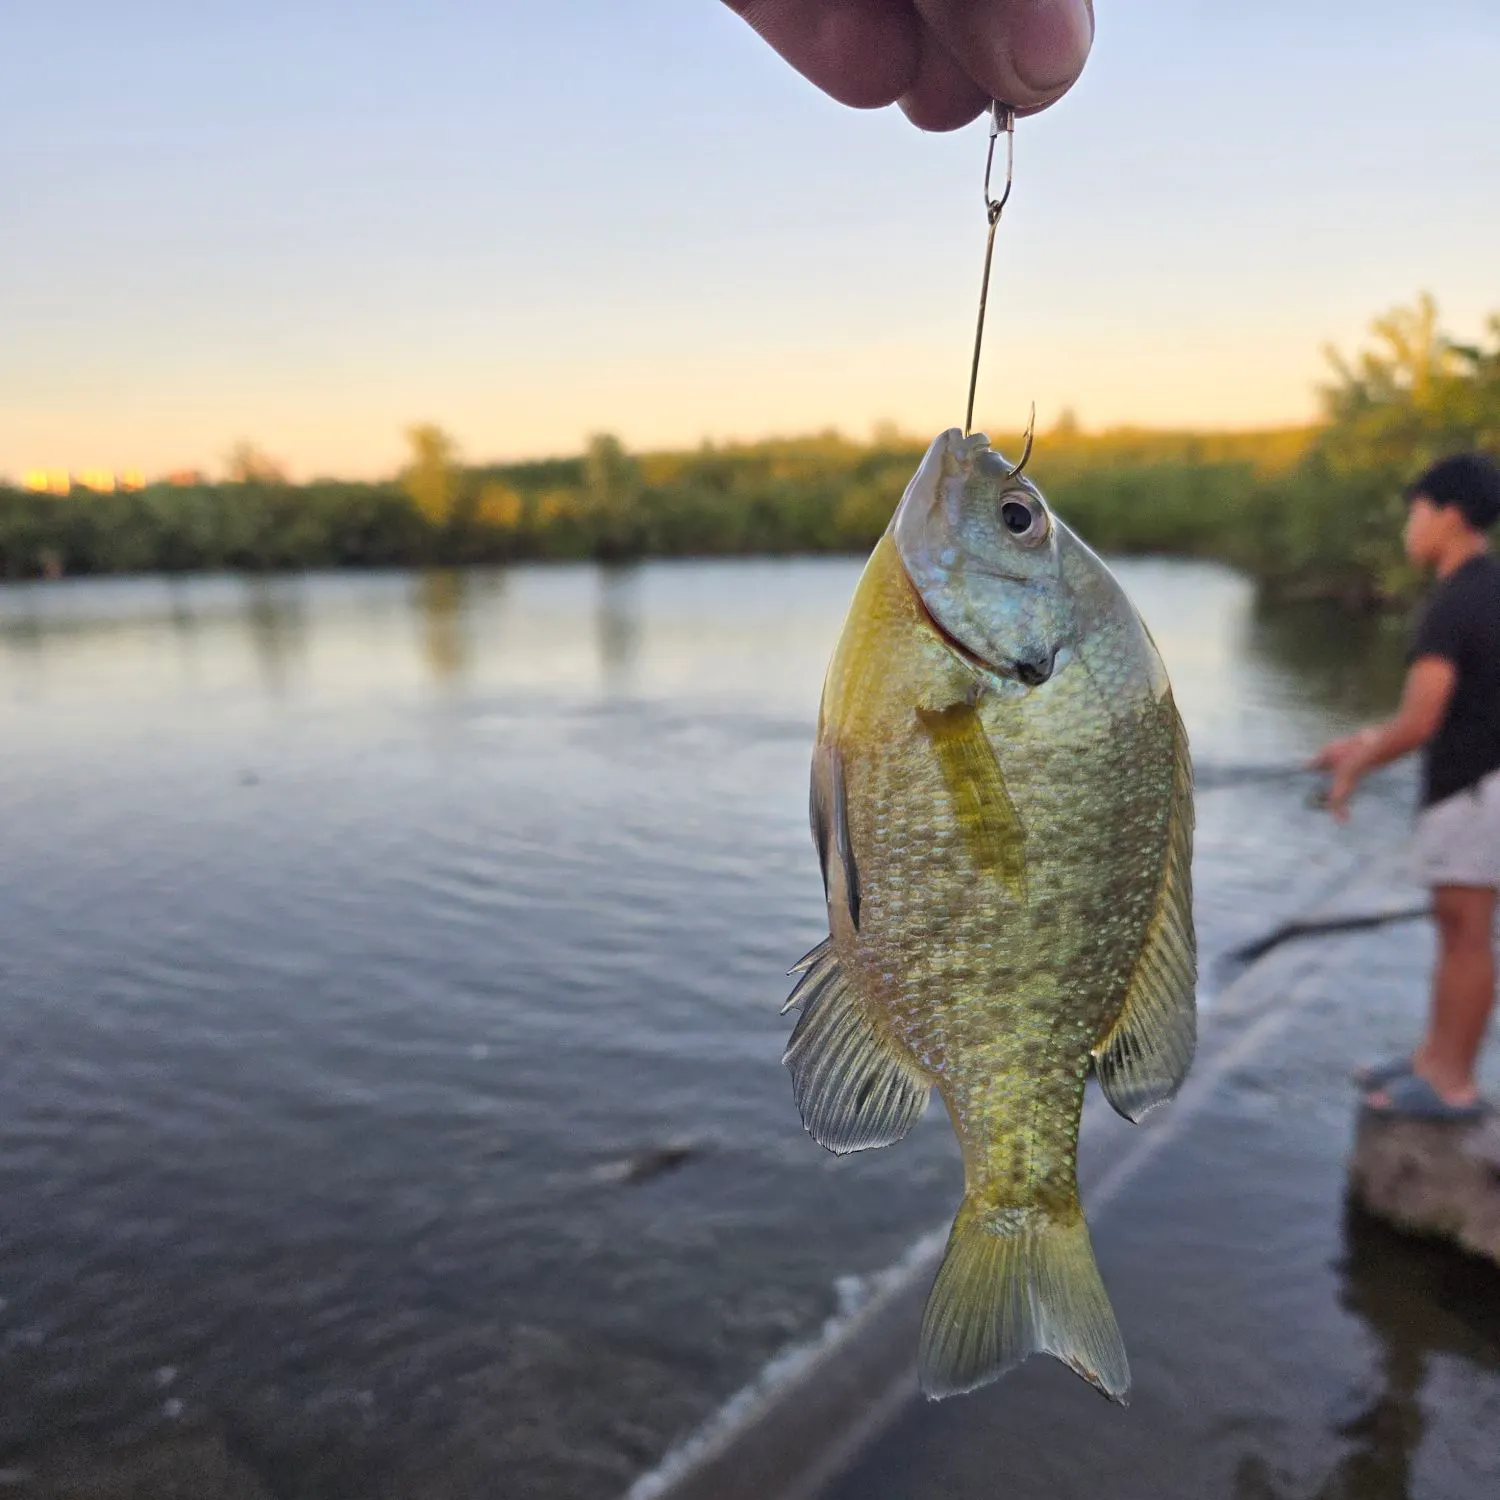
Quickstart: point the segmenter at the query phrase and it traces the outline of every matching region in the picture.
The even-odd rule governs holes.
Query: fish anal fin
[[[1121,1335],[1095,1262],[1087,1226],[1080,1210],[1065,1222],[1051,1219],[1038,1210],[1007,1216],[1015,1222],[998,1222],[964,1199],[925,1309],[919,1355],[921,1387],[933,1399],[970,1391],[989,1383],[1033,1353],[1047,1353],[1059,1359],[1111,1400],[1126,1405],[1130,1384],[1129,1364]]]
[[[1024,904],[1026,897],[1025,831],[1006,784],[1002,770],[973,702],[960,701],[939,709],[917,708],[917,715],[933,746],[947,791],[973,860],[980,869],[997,877],[1012,898]]]
[[[1094,1053],[1096,1073],[1105,1094],[1116,1111],[1134,1123],[1176,1094],[1190,1067],[1196,1047],[1196,953],[1192,913],[1191,868],[1193,821],[1193,779],[1185,732],[1169,696],[1163,707],[1173,718],[1176,755],[1173,792],[1167,832],[1167,852],[1155,910],[1119,1016]]]
[[[838,1155],[888,1145],[902,1138],[926,1109],[931,1081],[909,1057],[874,1025],[829,944],[815,952],[786,1005],[802,1011],[782,1059],[792,1074],[794,1096],[806,1130],[821,1145]]]

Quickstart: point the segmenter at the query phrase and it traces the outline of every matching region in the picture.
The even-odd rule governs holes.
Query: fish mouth
[[[1028,687],[1037,687],[1048,681],[1053,673],[1057,653],[1049,653],[1044,661],[1028,661],[1017,659],[1011,664],[1016,678]]]
[[[918,608],[943,643],[980,677],[1015,681],[1028,688],[1038,687],[1048,682],[1054,673],[1058,652],[1048,652],[1044,658],[1032,660],[1017,658],[1001,663],[992,663],[980,657],[949,631],[935,615],[908,576],[906,581]]]

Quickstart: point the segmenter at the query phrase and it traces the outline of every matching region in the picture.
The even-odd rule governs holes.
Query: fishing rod
[[[1322,809],[1327,807],[1328,789],[1327,772],[1304,764],[1210,764],[1194,766],[1195,789],[1200,793],[1232,789],[1245,786],[1308,783],[1304,801],[1309,808]]]
[[[1214,967],[1221,979],[1227,979],[1281,945],[1301,938],[1328,936],[1382,927],[1431,917],[1432,908],[1427,902],[1369,912],[1346,913],[1315,918],[1292,918],[1218,957]],[[1328,772],[1305,764],[1211,764],[1195,767],[1195,780],[1198,791],[1209,791],[1261,784],[1309,784],[1304,800],[1308,808],[1325,809],[1328,797]]]
[[[1215,968],[1221,979],[1229,977],[1284,943],[1306,937],[1323,936],[1381,927],[1426,918],[1432,915],[1432,907],[1426,903],[1383,911],[1349,914],[1316,919],[1291,919],[1269,932],[1222,955],[1216,962]]]
[[[1209,762],[1194,765],[1195,785],[1201,789],[1216,789],[1248,784],[1275,782],[1293,782],[1325,774],[1303,763],[1238,764]]]

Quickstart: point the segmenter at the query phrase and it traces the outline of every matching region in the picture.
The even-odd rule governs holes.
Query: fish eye
[[[1047,514],[1043,507],[1013,494],[1002,501],[999,507],[999,517],[1007,532],[1013,539],[1025,545],[1033,545],[1044,539],[1048,530]]]

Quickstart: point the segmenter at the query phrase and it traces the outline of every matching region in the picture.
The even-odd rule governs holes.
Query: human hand
[[[1367,729],[1331,742],[1320,749],[1310,763],[1311,769],[1331,771],[1332,779],[1322,802],[1337,822],[1345,822],[1348,818],[1348,802],[1368,766],[1366,757],[1374,738],[1373,731]]]
[[[1337,770],[1340,764],[1362,749],[1368,737],[1368,731],[1361,730],[1355,734],[1346,736],[1332,741],[1325,745],[1317,752],[1309,763],[1311,769],[1328,770]]]
[[[1094,35],[1093,0],[724,0],[796,68],[841,104],[874,109],[897,102],[911,121],[925,130],[951,131],[974,119],[996,99],[1023,114],[1035,112],[1060,98],[1080,76]]]

